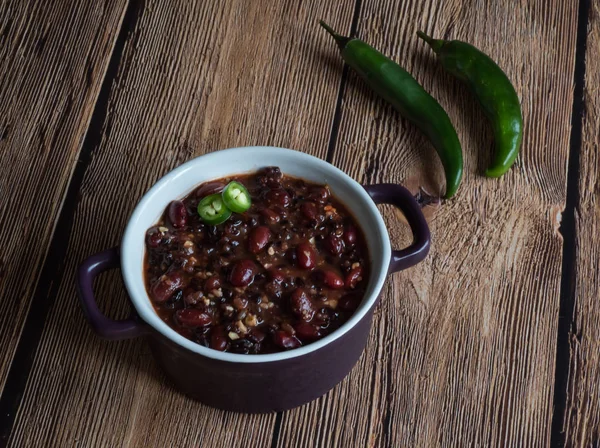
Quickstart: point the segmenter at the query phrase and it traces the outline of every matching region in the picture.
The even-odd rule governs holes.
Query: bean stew
[[[349,319],[360,303],[365,293],[369,275],[369,259],[364,236],[352,215],[331,193],[328,187],[285,175],[276,167],[268,167],[252,174],[244,174],[202,184],[184,198],[170,203],[159,222],[147,230],[144,272],[147,291],[160,318],[181,335],[202,345],[216,350],[242,354],[267,354],[297,348],[320,339],[334,331]],[[224,205],[236,200],[231,209]],[[245,212],[231,211],[237,207]]]

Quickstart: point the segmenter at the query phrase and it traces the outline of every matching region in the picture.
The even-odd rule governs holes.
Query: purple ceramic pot
[[[387,275],[420,263],[428,253],[430,240],[429,230],[419,206],[408,191],[400,185],[382,184],[363,187],[337,168],[322,160],[300,152],[273,147],[249,147],[219,151],[191,160],[163,177],[142,199],[134,211],[126,229],[120,250],[116,248],[93,255],[81,264],[77,278],[78,290],[85,316],[96,333],[107,339],[121,339],[146,336],[156,360],[177,388],[192,397],[213,407],[240,412],[257,413],[286,410],[306,403],[323,395],[345,377],[356,363],[364,349],[371,326],[373,311]],[[279,166],[284,173],[319,183],[327,183],[333,192],[352,212],[365,233],[371,264],[371,274],[365,298],[351,319],[327,337],[300,348],[280,353],[261,355],[245,355],[219,352],[199,345],[181,336],[159,319],[147,295],[142,277],[145,231],[157,221],[170,201],[184,196],[200,183],[233,174],[252,171],[267,165]],[[95,301],[92,286],[94,277],[105,270],[120,267],[135,312],[128,320],[112,321],[101,313]],[[382,203],[395,205],[403,212],[414,234],[414,243],[404,250],[392,250],[386,228],[376,205]]]

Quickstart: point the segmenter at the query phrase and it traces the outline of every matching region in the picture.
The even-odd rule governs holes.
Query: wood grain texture
[[[279,447],[324,446],[430,447],[435,446],[549,446],[550,436],[561,269],[562,241],[558,228],[565,202],[577,14],[577,2],[543,1],[516,3],[507,1],[363,1],[357,34],[405,66],[446,108],[463,143],[467,174],[455,200],[444,203],[430,220],[434,246],[426,262],[389,280],[374,320],[374,328],[364,356],[349,378],[330,394],[309,406],[284,414]],[[402,182],[414,187],[425,184],[431,192],[443,191],[443,172],[433,149],[421,134],[372,94],[356,76],[350,76],[344,96],[339,138],[332,161],[363,183]],[[480,174],[491,158],[491,131],[467,89],[444,73],[414,34],[418,28],[435,35],[469,41],[495,58],[514,83],[522,101],[526,132],[521,156],[514,168],[500,180],[484,179]],[[385,210],[395,243],[406,243],[403,226],[395,213]]]
[[[0,391],[3,388],[49,245],[70,177],[75,166],[125,9],[126,0],[74,4],[28,1],[2,2],[0,13],[0,192],[2,199],[0,211],[0,327]]]
[[[600,243],[600,156],[599,149],[600,133],[600,98],[598,94],[598,87],[600,80],[600,5],[596,2],[591,2],[586,51],[586,69],[584,99],[584,111],[582,131],[582,145],[580,155],[579,186],[579,202],[576,206],[575,224],[576,232],[575,296],[574,319],[570,336],[571,357],[564,427],[566,446],[596,447],[600,445]]]
[[[155,1],[144,2],[127,40],[110,100],[99,147],[95,150],[81,188],[65,267],[54,306],[50,310],[9,444],[15,447],[42,446],[141,446],[269,446],[272,436],[276,415],[249,416],[221,412],[192,401],[172,389],[154,363],[143,340],[105,343],[90,332],[76,301],[74,275],[77,264],[88,255],[118,244],[128,217],[143,193],[163,174],[193,156],[228,147],[263,144],[297,148],[325,158],[340,83],[341,61],[327,58],[329,42],[315,24],[318,17],[337,17],[333,25],[349,24],[355,2],[249,2],[244,0],[179,3]],[[129,306],[117,271],[103,276],[97,283],[97,298],[113,317],[126,315]]]

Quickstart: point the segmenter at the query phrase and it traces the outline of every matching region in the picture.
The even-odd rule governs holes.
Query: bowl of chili
[[[125,230],[121,246],[91,256],[80,264],[77,277],[78,292],[85,316],[94,331],[103,338],[114,340],[145,337],[157,362],[177,388],[189,396],[213,407],[239,412],[260,413],[291,409],[321,396],[342,380],[357,362],[365,347],[371,326],[374,309],[387,276],[415,265],[424,259],[429,251],[430,237],[429,230],[420,208],[408,190],[398,184],[382,184],[362,186],[342,171],[325,161],[301,152],[273,147],[246,147],[217,151],[194,159],[178,167],[159,180],[142,198],[134,210]],[[275,353],[243,354],[215,350],[197,343],[183,336],[162,320],[155,310],[145,282],[144,273],[146,246],[146,231],[158,221],[166,208],[174,199],[183,198],[204,182],[257,171],[267,165],[278,166],[285,175],[328,186],[331,192],[352,214],[363,231],[368,251],[370,273],[360,305],[341,326],[317,341],[293,349]],[[94,297],[93,282],[95,277],[105,271],[120,268],[133,309],[131,317],[123,320],[111,320],[101,312]],[[247,209],[245,186],[231,182],[224,194],[203,197],[197,207],[205,222],[224,219],[222,206],[230,211]],[[413,233],[413,242],[408,248],[392,250],[387,230],[376,204],[384,203],[393,205],[402,211]]]

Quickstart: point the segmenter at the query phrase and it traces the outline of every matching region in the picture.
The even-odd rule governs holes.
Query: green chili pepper
[[[475,95],[482,106],[486,115],[492,124],[495,140],[495,154],[492,162],[484,174],[489,177],[498,177],[505,173],[513,164],[518,154],[522,139],[523,123],[519,99],[512,84],[506,75],[491,58],[470,44],[456,40],[452,41],[434,39],[418,30],[417,35],[427,43],[439,57],[444,68],[458,78],[466,82]]]
[[[456,132],[446,112],[436,100],[424,90],[422,86],[407,72],[394,62],[361,40],[338,35],[321,20],[320,23],[335,40],[341,51],[342,58],[363,78],[372,89],[387,101],[406,118],[414,124],[427,136],[434,146],[442,162],[446,178],[446,190],[445,197],[450,198],[455,194],[461,181],[463,169],[463,160],[461,146]]]
[[[199,202],[197,209],[199,216],[206,224],[213,225],[218,225],[226,221],[231,216],[232,212],[224,203],[221,194],[216,193],[205,197]]]
[[[237,213],[242,213],[249,209],[251,204],[251,199],[248,190],[240,183],[232,180],[225,188],[222,193],[223,201],[228,208]]]

